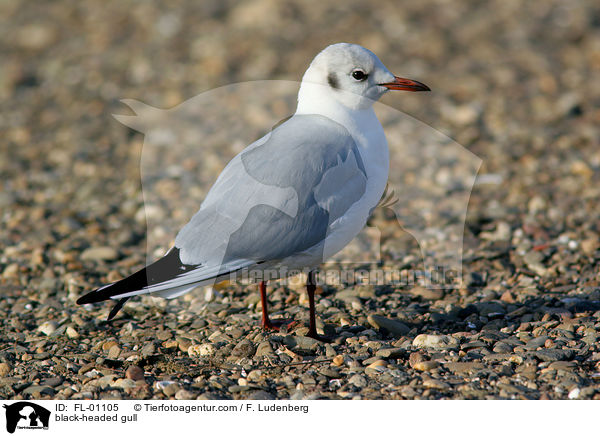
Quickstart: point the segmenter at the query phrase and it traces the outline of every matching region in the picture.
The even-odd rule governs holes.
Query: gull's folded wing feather
[[[227,166],[208,195],[200,210],[176,237],[175,246],[181,249],[181,260],[187,263],[217,262],[225,266],[231,261],[245,259],[257,262],[281,259],[308,250],[324,241],[330,224],[342,215],[365,194],[366,186],[366,172],[358,149],[350,133],[341,125],[321,115],[296,115],[275,129],[262,140],[243,151]],[[213,250],[217,244],[221,250]]]
[[[265,262],[278,260],[321,247],[326,239],[331,223],[343,216],[350,207],[361,199],[366,189],[366,172],[357,146],[351,135],[343,126],[320,115],[295,115],[236,156],[223,170],[199,210],[177,235],[174,248],[164,257],[128,278],[101,288],[77,300],[81,304],[104,300],[108,298],[119,299],[141,294],[155,293],[160,296],[171,298],[178,296],[199,285],[211,283],[241,269]]]

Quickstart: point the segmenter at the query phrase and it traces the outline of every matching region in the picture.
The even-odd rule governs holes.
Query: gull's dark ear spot
[[[339,87],[339,85],[337,77],[335,73],[334,72],[330,72],[327,77],[328,84],[333,88],[336,89],[340,88]]]

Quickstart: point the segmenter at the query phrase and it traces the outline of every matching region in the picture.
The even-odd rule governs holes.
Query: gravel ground
[[[600,399],[600,238],[600,80],[600,7],[593,1],[404,2],[351,0],[338,5],[332,2],[216,1],[175,1],[165,8],[157,2],[47,1],[28,8],[18,1],[0,1],[0,181],[0,398],[111,399],[127,398],[224,399],[498,399]],[[258,79],[299,80],[310,59],[327,44],[340,41],[357,42],[373,50],[393,72],[425,82],[435,91],[428,95],[387,95],[383,102],[448,135],[483,161],[467,210],[462,286],[444,290],[410,286],[344,284],[320,286],[317,311],[321,330],[333,339],[326,344],[304,337],[308,315],[306,297],[300,286],[271,283],[269,296],[273,315],[300,321],[292,332],[264,333],[258,326],[260,307],[256,285],[227,284],[210,291],[199,289],[177,300],[134,299],[112,323],[104,322],[110,305],[80,308],[73,302],[84,292],[132,273],[145,263],[147,241],[140,164],[144,136],[115,122],[110,113],[126,113],[120,98],[133,98],[167,109],[216,86]],[[392,232],[382,260],[385,268],[418,268],[422,253],[415,241]],[[373,218],[383,232],[394,222],[381,210]],[[210,179],[219,169],[219,157],[198,171]],[[445,223],[444,207],[431,208],[430,222]],[[257,117],[256,137],[267,126]],[[176,219],[185,222],[186,212],[173,212]],[[472,168],[458,165],[466,175]]]

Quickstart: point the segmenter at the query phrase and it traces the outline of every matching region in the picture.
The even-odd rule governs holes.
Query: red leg
[[[294,321],[279,319],[274,320],[270,320],[268,313],[268,303],[266,291],[266,281],[260,281],[260,291],[262,310],[262,319],[261,326],[266,330],[274,330],[279,331],[282,326],[287,326],[287,330],[291,329],[291,328],[295,323]]]
[[[274,327],[269,319],[268,312],[268,304],[266,292],[266,281],[260,281],[260,291],[262,310],[262,322],[261,324],[264,329],[274,329]]]
[[[320,336],[317,333],[316,329],[315,306],[314,296],[316,288],[316,280],[314,271],[310,271],[308,275],[307,282],[307,290],[309,301],[309,330],[306,336],[319,340],[321,340]]]

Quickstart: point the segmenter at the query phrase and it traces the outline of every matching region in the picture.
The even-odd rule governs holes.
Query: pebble
[[[314,352],[320,345],[320,341],[306,336],[296,336],[288,335],[284,337],[284,344],[292,349],[302,350],[303,351]]]
[[[43,381],[42,385],[47,386],[53,387],[53,388],[58,386],[62,384],[63,382],[63,378],[59,376],[55,377],[52,377],[48,378]]]
[[[575,399],[579,398],[581,392],[580,388],[576,387],[569,391],[568,396],[569,399]]]
[[[570,360],[573,355],[573,351],[568,349],[541,349],[543,350],[536,351],[535,354],[536,357],[543,361],[550,362],[557,361]]]
[[[40,395],[46,395],[50,396],[54,395],[55,391],[54,389],[48,386],[33,385],[24,389],[23,392],[24,395],[29,395],[33,396]]]
[[[130,365],[127,369],[125,373],[125,378],[130,379],[135,381],[140,380],[144,380],[144,370],[140,367],[136,365]]]
[[[152,355],[155,354],[156,350],[155,345],[151,342],[146,344],[141,348],[140,353],[144,358]]]
[[[419,361],[421,362],[416,362],[411,366],[415,369],[419,371],[430,371],[434,369],[439,367],[441,365],[436,361]]]
[[[344,363],[344,358],[342,355],[338,355],[333,358],[332,363],[335,366],[342,366]]]
[[[83,251],[81,255],[81,259],[85,261],[112,261],[118,259],[118,252],[114,248],[107,246],[100,247],[92,247],[87,249]]]
[[[113,360],[118,359],[119,356],[121,352],[121,347],[120,349],[119,345],[113,345],[108,351],[107,357]]]
[[[179,389],[175,394],[175,399],[178,400],[192,400],[196,399],[197,395],[197,394],[191,391],[184,389]]]
[[[258,344],[255,355],[255,357],[260,357],[274,355],[274,352],[272,347],[269,341],[263,341]]]
[[[17,278],[19,274],[19,265],[16,263],[15,263],[7,265],[3,271],[2,276],[2,277],[6,279],[8,279]]]
[[[58,323],[55,321],[47,321],[43,323],[38,327],[38,331],[48,336],[52,334],[56,331],[58,327]]]
[[[360,388],[363,388],[367,386],[367,380],[363,376],[359,374],[356,374],[349,378],[348,382],[353,385]]]
[[[65,334],[71,339],[76,339],[80,337],[80,336],[77,330],[74,328],[70,326],[68,326],[65,331]]]
[[[437,288],[430,288],[416,287],[411,290],[411,294],[415,296],[430,300],[441,300],[444,296],[444,290]]]
[[[450,389],[450,385],[440,380],[434,379],[427,379],[423,381],[423,386],[426,388],[440,390],[444,391]]]
[[[365,370],[370,369],[378,371],[382,371],[386,369],[388,365],[387,361],[380,359],[378,359],[371,363],[365,368],[367,369]]]
[[[507,354],[512,352],[514,347],[507,343],[503,342],[498,342],[493,346],[493,351],[496,353]]]
[[[189,349],[192,344],[192,342],[189,338],[181,337],[177,337],[176,340],[177,343],[179,348],[182,352],[189,352]]]
[[[413,341],[412,345],[416,347],[423,347],[443,350],[444,349],[454,349],[458,348],[458,340],[450,336],[445,335],[419,334]]]
[[[379,315],[372,314],[367,317],[369,324],[375,328],[383,330],[394,336],[399,337],[404,335],[408,333],[410,329],[403,323],[397,320],[390,319]]]
[[[484,365],[480,362],[448,362],[443,364],[448,370],[454,373],[461,374],[467,373],[472,374],[484,369]]]
[[[256,350],[254,346],[251,341],[247,340],[243,340],[236,344],[231,353],[231,357],[239,359],[240,358],[248,358],[253,356]]]
[[[0,378],[4,378],[5,377],[11,372],[12,368],[10,364],[5,362],[0,362]]]
[[[216,353],[216,349],[213,344],[207,343],[203,344],[197,344],[189,346],[187,351],[190,357],[198,357],[211,356]]]
[[[126,378],[120,378],[109,384],[112,387],[118,389],[131,389],[135,387],[136,386],[136,382],[134,380]]]
[[[404,349],[395,347],[396,348],[381,348],[374,354],[378,357],[384,358],[385,359],[396,359],[401,358],[405,356],[406,352]]]

